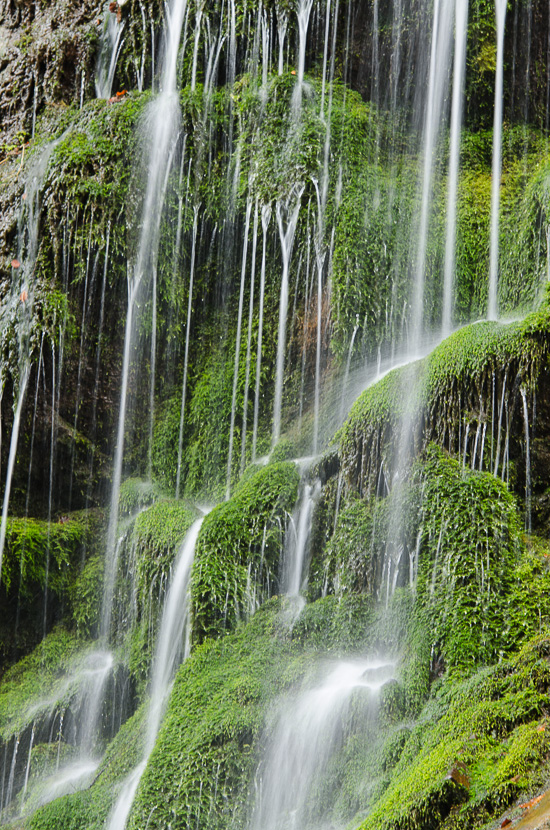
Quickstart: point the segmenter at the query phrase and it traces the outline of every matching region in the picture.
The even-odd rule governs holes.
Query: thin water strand
[[[447,204],[443,299],[442,326],[442,337],[450,335],[452,325],[453,297],[456,257],[456,234],[460,143],[462,124],[468,16],[468,0],[455,0],[455,51],[454,56],[450,146]]]
[[[491,205],[490,258],[488,301],[488,320],[496,320],[498,316],[498,303],[497,299],[498,287],[499,253],[500,211],[500,184],[502,168],[502,123],[503,99],[504,34],[507,5],[506,0],[495,0],[497,32],[497,57],[495,87],[493,135],[492,176]]]

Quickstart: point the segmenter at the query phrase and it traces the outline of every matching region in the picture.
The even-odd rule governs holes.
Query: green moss
[[[160,495],[159,487],[155,483],[137,478],[132,477],[124,481],[121,485],[119,499],[119,510],[121,515],[129,515],[144,507],[150,506]]]
[[[241,483],[230,500],[217,506],[204,520],[198,539],[192,576],[192,592],[194,635],[198,641],[232,627],[239,618],[248,616],[263,600],[276,591],[278,583],[278,568],[286,513],[293,508],[297,495],[299,480],[299,474],[295,465],[283,462],[262,468]]]
[[[377,487],[381,467],[391,470],[397,458],[400,443],[394,440],[394,430],[403,418],[407,417],[414,443],[419,450],[431,439],[453,451],[463,452],[461,441],[462,430],[471,425],[474,432],[492,419],[498,425],[498,406],[502,395],[511,402],[514,391],[513,378],[528,390],[535,389],[547,352],[547,335],[550,326],[547,299],[537,311],[529,315],[521,322],[504,325],[490,322],[477,323],[460,329],[445,340],[425,359],[392,371],[370,387],[357,399],[346,422],[338,435],[342,463],[349,480],[360,492],[373,493]],[[498,451],[497,435],[489,435],[483,443],[487,467]],[[468,451],[468,461],[473,450],[473,436]]]
[[[441,826],[452,808],[470,816],[469,828],[480,826],[473,815],[483,806],[486,821],[488,813],[496,814],[513,801],[521,786],[526,785],[548,752],[548,742],[541,718],[547,706],[550,676],[545,656],[550,648],[549,637],[543,636],[526,647],[515,657],[462,682],[445,681],[405,742],[388,788],[361,826],[362,830],[418,830]],[[455,770],[466,775],[466,786]]]
[[[497,659],[506,643],[506,632],[509,626],[508,609],[515,569],[522,551],[519,520],[514,499],[502,482],[490,474],[463,470],[460,463],[431,448],[422,469],[420,531],[418,539],[419,562],[418,603],[428,622],[434,655],[441,655],[448,666],[464,666],[491,662]]]
[[[93,646],[84,642],[80,637],[61,628],[57,628],[43,640],[35,650],[4,673],[0,687],[0,734],[4,740],[21,730],[35,719],[42,708],[48,712],[59,701],[68,700],[73,690],[67,680],[83,662]]]
[[[59,521],[50,523],[36,519],[12,518],[7,521],[6,538],[2,567],[2,585],[7,594],[8,601],[18,601],[20,612],[34,619],[37,609],[36,592],[42,594],[47,583],[50,604],[66,613],[72,611],[84,630],[90,630],[93,625],[101,588],[94,584],[85,585],[87,577],[80,572],[86,557],[95,562],[95,566],[89,565],[86,575],[91,567],[95,578],[102,570],[101,511],[73,512]]]
[[[97,633],[103,593],[104,557],[97,555],[93,555],[87,561],[76,579],[71,592],[71,602],[73,610],[73,618],[79,633],[85,636],[93,636]]]

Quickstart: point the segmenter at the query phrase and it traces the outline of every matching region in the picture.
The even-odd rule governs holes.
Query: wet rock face
[[[100,19],[103,4],[94,0],[81,0],[77,4],[65,0],[53,3],[42,0],[6,0],[0,13],[0,109],[2,116],[0,127],[0,150],[22,143],[31,135],[34,111],[39,113],[45,104],[65,105],[79,98],[82,84],[85,92],[93,83],[93,71]]]

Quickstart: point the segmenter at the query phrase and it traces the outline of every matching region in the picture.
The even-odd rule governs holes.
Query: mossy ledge
[[[349,487],[363,495],[383,494],[380,488],[385,476],[390,481],[400,450],[399,442],[392,439],[400,424],[406,423],[414,455],[433,442],[464,458],[464,463],[480,469],[489,469],[514,483],[510,470],[523,454],[522,437],[525,429],[521,397],[526,394],[531,412],[536,391],[548,387],[548,345],[550,329],[550,307],[546,299],[539,310],[527,316],[523,321],[510,323],[480,322],[462,328],[442,342],[428,357],[390,372],[370,387],[358,398],[338,436],[341,464]],[[544,432],[550,424],[538,423]],[[524,480],[518,463],[519,482]]]

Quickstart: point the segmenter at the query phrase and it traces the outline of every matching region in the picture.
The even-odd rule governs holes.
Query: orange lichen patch
[[[20,295],[20,300],[23,304],[28,298],[28,292],[25,290],[23,290]]]
[[[514,830],[542,830],[543,827],[547,827],[550,820],[550,790],[519,806],[525,811],[523,816],[518,823],[514,825]]]
[[[110,104],[114,103],[118,101],[127,94],[127,90],[123,90],[121,91],[116,93],[115,95],[108,99],[108,103]]]
[[[525,803],[520,805],[520,809],[526,810],[530,809],[537,804],[544,798],[544,794],[543,794],[536,797]]]
[[[15,259],[14,258],[11,262],[11,266],[16,269],[20,267],[20,263],[19,260]]]

